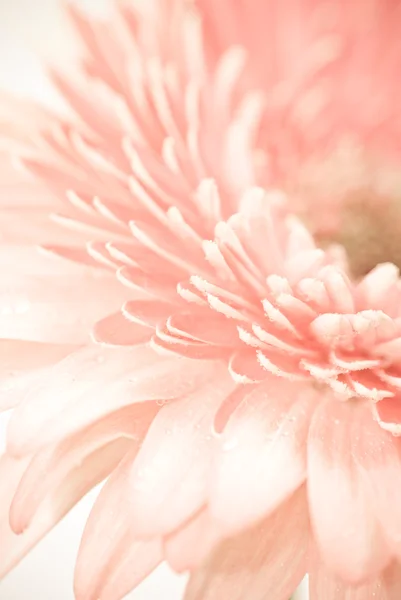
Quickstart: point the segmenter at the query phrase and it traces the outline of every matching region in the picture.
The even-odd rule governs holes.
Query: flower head
[[[266,79],[252,50],[261,48],[259,19],[277,3],[237,4],[246,16],[238,38],[238,12],[231,10],[233,27],[223,19],[220,33],[227,33],[223,53],[211,28],[207,2],[199,2],[207,35],[193,53],[190,43],[200,31],[186,3],[158,1],[139,13],[122,3],[112,27],[90,21],[74,8],[71,13],[86,47],[81,84],[54,72],[53,79],[76,114],[62,119],[39,110],[40,129],[34,139],[30,129],[10,129],[22,166],[50,189],[43,204],[23,201],[20,207],[0,204],[8,225],[2,232],[5,295],[0,314],[3,341],[2,408],[15,407],[8,428],[7,453],[0,459],[0,473],[10,484],[1,491],[1,569],[4,573],[91,488],[106,478],[84,532],[76,573],[77,598],[119,600],[165,559],[178,571],[192,570],[187,600],[262,599],[286,600],[309,570],[312,600],[347,598],[397,600],[400,594],[400,524],[397,489],[400,480],[401,288],[397,267],[390,263],[378,265],[361,279],[353,276],[353,256],[332,247],[322,251],[300,220],[290,213],[299,200],[313,218],[320,185],[314,186],[310,205],[304,193],[316,174],[315,159],[330,188],[330,163],[342,144],[350,113],[348,90],[332,88],[344,77],[344,55],[317,52],[323,64],[310,57],[308,35]],[[328,107],[309,116],[317,129],[311,131],[300,107],[299,86],[321,86],[323,74],[329,78]],[[294,130],[274,123],[288,109],[295,110],[306,144],[294,160],[285,136]],[[370,152],[389,129],[382,128],[371,147],[368,109],[352,123],[360,144]],[[335,28],[349,52],[359,45],[355,15],[341,4],[348,26]],[[292,93],[272,108],[270,93],[284,79]],[[291,11],[295,33],[302,23],[307,34],[309,3],[305,15]],[[244,69],[244,52],[230,42],[244,44],[251,55],[253,70]],[[42,252],[34,258],[23,241],[39,244]],[[14,226],[21,221],[31,234],[27,238]],[[346,110],[336,114],[336,90]],[[301,67],[291,68],[300,47]],[[10,128],[1,128],[9,141]]]

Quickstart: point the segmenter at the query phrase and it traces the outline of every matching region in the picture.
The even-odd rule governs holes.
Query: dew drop
[[[161,407],[167,404],[168,402],[168,400],[164,399],[160,399],[156,401],[157,406]]]

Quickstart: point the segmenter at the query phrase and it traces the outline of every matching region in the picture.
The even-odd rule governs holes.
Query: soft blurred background
[[[0,86],[20,95],[32,97],[52,106],[56,104],[62,107],[61,101],[46,79],[43,63],[47,60],[68,68],[77,56],[77,47],[74,43],[73,34],[63,14],[63,0],[0,0]],[[81,502],[30,554],[21,564],[0,583],[0,600],[73,600],[72,583],[74,562],[83,526],[95,496],[93,493]],[[163,566],[127,598],[131,600],[181,600],[186,578],[176,576]],[[112,0],[76,0],[77,4],[99,15],[106,14]],[[4,439],[5,417],[0,417],[0,447]],[[305,598],[303,591],[298,599]]]

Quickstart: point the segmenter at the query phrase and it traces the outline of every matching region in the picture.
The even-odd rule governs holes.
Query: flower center
[[[297,193],[300,210],[306,221],[311,227],[319,244],[325,247],[334,243],[343,245],[347,253],[350,270],[354,277],[362,277],[372,270],[378,263],[390,262],[401,268],[401,246],[400,242],[401,224],[401,205],[397,199],[401,188],[401,177],[395,168],[379,166],[378,161],[369,159],[360,147],[348,140],[326,159],[322,161],[313,160],[308,163],[302,171]]]
[[[338,233],[332,236],[323,236],[319,241],[324,245],[334,242],[339,243],[344,247],[347,253],[350,270],[354,277],[361,277],[367,274],[378,264],[390,262],[401,268],[401,246],[400,242],[401,230],[401,216],[400,207],[393,201],[383,198],[377,198],[367,201],[363,200],[355,201],[345,208],[340,229]]]

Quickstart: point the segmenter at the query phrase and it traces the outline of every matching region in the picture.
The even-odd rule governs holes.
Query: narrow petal
[[[17,564],[20,559],[35,545],[42,535],[40,523],[37,523],[35,528],[31,528],[20,536],[15,535],[10,526],[9,521],[9,511],[13,496],[21,478],[29,463],[30,457],[22,459],[15,459],[3,454],[0,459],[0,476],[3,484],[0,488],[0,537],[1,541],[0,548],[0,576],[2,577]]]
[[[31,523],[25,530],[16,535],[11,529],[8,514],[14,493],[29,463],[29,459],[14,459],[4,454],[0,461],[0,478],[6,484],[1,487],[0,496],[1,519],[0,524],[1,545],[0,556],[0,575],[4,574],[16,565],[32,547],[51,529],[57,524],[60,520],[88,491],[108,475],[121,458],[122,454],[125,450],[121,445],[119,440],[117,444],[109,445],[105,448],[92,454],[84,463],[78,466],[70,476],[65,479],[62,487],[57,489],[45,498]]]
[[[102,319],[96,323],[92,331],[92,336],[95,342],[99,344],[111,346],[132,346],[143,343],[149,340],[153,332],[151,328],[130,321],[119,311]]]
[[[303,490],[301,490],[276,512],[267,519],[236,537],[223,542],[213,553],[204,565],[192,574],[185,595],[185,600],[221,600],[225,599],[236,600],[288,600],[305,574],[309,534],[307,508]]]
[[[129,495],[127,484],[129,472],[138,450],[139,443],[126,457],[104,486],[92,510],[83,535],[78,557],[75,575],[75,593],[77,600],[120,600],[154,570],[162,559],[162,545],[160,540],[138,541],[131,534],[129,509],[127,502]]]
[[[142,438],[157,410],[157,405],[153,404],[130,406],[110,415],[54,446],[47,447],[37,453],[32,460],[18,487],[11,507],[10,522],[14,531],[18,533],[28,527],[35,515],[47,498],[53,496],[65,488],[69,480],[74,477],[78,466],[90,461],[92,456],[101,451],[108,457],[101,466],[94,464],[93,468],[98,468],[98,472],[92,474],[100,481],[109,473],[111,468],[117,464],[124,453]],[[109,463],[109,455],[115,457]]]
[[[374,404],[373,409],[373,413],[376,420],[383,429],[397,436],[401,434],[401,403],[399,393],[397,396],[392,398],[385,398]]]
[[[371,498],[353,455],[354,435],[365,435],[356,424],[363,411],[360,404],[339,402],[330,397],[319,405],[312,420],[308,445],[308,488],[312,523],[317,543],[323,558],[330,568],[343,579],[355,584],[380,572],[389,560],[389,552],[371,503]]]
[[[306,473],[306,442],[309,422],[316,400],[312,391],[277,379],[272,379],[258,387],[247,396],[230,418],[221,438],[221,449],[216,461],[211,487],[210,509],[212,514],[229,531],[235,531],[256,521],[273,510],[304,481]]]
[[[73,354],[53,368],[52,373],[47,375],[28,395],[13,413],[9,426],[8,433],[9,450],[14,454],[30,453],[48,443],[54,443],[71,434],[82,429],[109,414],[131,404],[152,400],[162,402],[174,399],[190,393],[208,379],[216,370],[218,363],[210,361],[196,361],[173,355],[167,357],[159,355],[147,346],[137,346],[129,349],[117,348],[102,348],[98,346],[90,346]]]
[[[153,422],[133,467],[131,478],[131,508],[134,530],[137,535],[148,537],[168,533],[175,529],[202,507],[206,500],[208,478],[213,452],[216,446],[216,440],[212,434],[214,418],[219,406],[234,389],[235,385],[227,371],[225,366],[222,362],[202,385],[182,399],[164,406]]]

